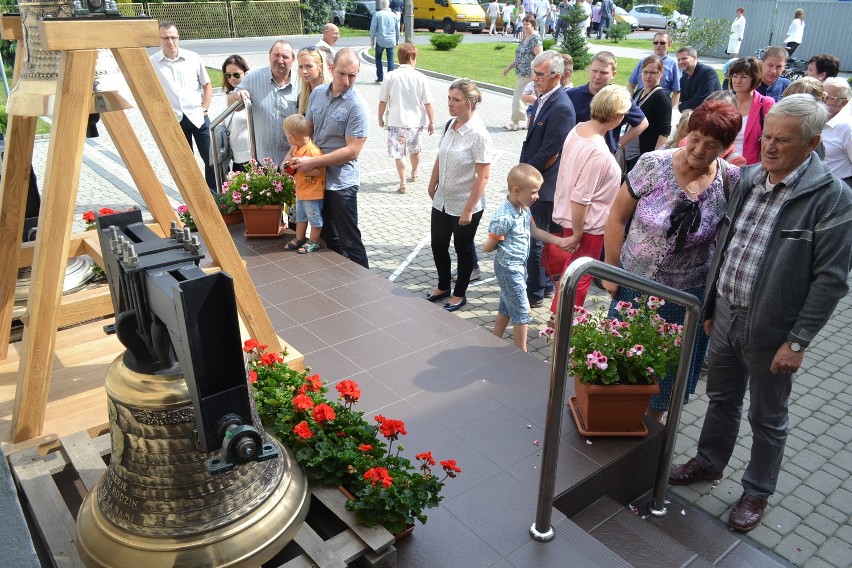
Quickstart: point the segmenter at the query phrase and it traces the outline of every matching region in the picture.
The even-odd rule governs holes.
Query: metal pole
[[[659,464],[666,467],[658,472],[652,504],[652,513],[658,516],[666,515],[665,507],[660,508],[656,505],[664,502],[667,475],[671,460],[691,358],[699,311],[699,303],[696,297],[610,265],[585,257],[574,261],[567,268],[560,281],[560,295],[557,309],[555,339],[553,346],[550,387],[542,453],[542,461],[535,523],[530,527],[530,535],[534,540],[545,542],[552,540],[556,535],[551,523],[561,428],[562,406],[565,402],[566,384],[569,366],[568,360],[573,319],[573,299],[580,280],[584,275],[589,274],[632,288],[642,293],[653,294],[686,307],[686,316],[678,369],[673,388],[673,397],[664,433],[663,450]]]
[[[406,43],[412,43],[413,39],[414,21],[413,8],[414,0],[405,0],[405,8],[403,16],[404,20],[404,37]]]

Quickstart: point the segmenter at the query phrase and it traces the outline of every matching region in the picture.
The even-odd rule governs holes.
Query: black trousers
[[[338,190],[325,192],[322,215],[323,219],[323,226],[321,232],[321,237],[326,243],[329,249],[348,258],[354,262],[364,267],[369,268],[367,255],[358,226],[358,215],[357,200],[358,186],[352,186]]]
[[[454,216],[433,207],[431,211],[431,247],[435,264],[438,274],[438,290],[449,290],[451,283],[451,257],[449,251],[450,241],[452,237],[457,257],[458,271],[453,295],[457,297],[464,297],[469,284],[471,274],[474,264],[473,252],[474,248],[473,242],[478,226],[483,214],[482,210],[473,214],[471,223],[467,225],[459,225],[459,216]]]
[[[214,170],[211,163],[210,156],[210,148],[211,144],[210,135],[210,121],[208,116],[204,115],[204,122],[200,128],[196,126],[184,115],[179,123],[190,147],[192,150],[194,141],[204,164],[204,174],[205,180],[209,188],[213,191],[217,191]]]

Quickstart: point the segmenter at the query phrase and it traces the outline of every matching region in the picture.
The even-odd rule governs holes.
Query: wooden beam
[[[16,442],[40,435],[42,432],[53,361],[53,352],[56,339],[57,319],[63,284],[67,251],[72,227],[91,97],[91,79],[94,75],[97,50],[62,52],[53,128],[48,151],[46,171],[28,304],[30,324],[25,327],[12,424],[12,439]]]
[[[20,15],[4,15],[0,17],[0,38],[9,41],[19,41],[23,39],[23,33]]]
[[[65,255],[66,259],[81,255],[86,253],[84,242],[87,237],[85,232],[71,236],[68,248]],[[32,266],[35,253],[36,242],[26,242],[19,245],[20,251],[18,263],[18,268]]]
[[[83,50],[105,48],[124,48],[160,46],[158,22],[153,19],[122,18],[120,19],[85,19],[56,21],[42,20],[38,22],[40,37],[45,49],[58,51],[71,50]]]
[[[146,51],[141,48],[113,49],[114,54],[148,126],[164,157],[165,161],[210,253],[233,279],[239,312],[252,337],[278,351],[282,348],[277,336],[227,228],[175,117]]]
[[[179,221],[176,212],[171,206],[151,164],[147,159],[144,151],[124,111],[102,113],[101,118],[121,157],[154,219],[165,234],[169,234],[171,221]]]

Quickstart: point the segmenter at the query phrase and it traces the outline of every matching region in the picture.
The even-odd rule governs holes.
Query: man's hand
[[[797,372],[803,362],[804,354],[804,350],[797,352],[793,352],[786,340],[779,348],[776,353],[770,366],[771,373],[793,373]]]
[[[237,100],[243,102],[246,100],[250,99],[250,94],[248,90],[242,89],[240,90],[234,91],[234,93],[233,93]]]
[[[304,157],[297,157],[290,160],[290,166],[295,170],[303,173],[307,175],[312,175],[317,176],[321,174],[321,166],[316,165],[317,157],[302,156]]]
[[[613,298],[615,298],[618,290],[619,289],[619,285],[613,282],[605,280],[602,280],[602,284],[606,292]]]
[[[428,134],[431,135],[434,133],[434,126],[433,122],[430,121],[427,128],[428,128]]]

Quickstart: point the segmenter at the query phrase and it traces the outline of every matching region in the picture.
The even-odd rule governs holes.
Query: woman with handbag
[[[484,191],[489,176],[492,157],[492,138],[475,108],[482,98],[481,93],[473,81],[462,77],[449,85],[448,108],[451,118],[445,127],[427,188],[429,196],[432,200],[431,221],[431,248],[438,276],[437,287],[425,296],[427,301],[434,302],[449,298],[443,309],[451,312],[459,310],[466,304],[466,292],[474,265],[473,246],[475,234],[483,213],[485,202]],[[458,262],[458,270],[454,288],[451,293],[451,260],[449,249],[451,239],[453,240]]]
[[[660,148],[666,141],[671,131],[672,101],[660,86],[660,82],[663,75],[663,67],[662,60],[655,55],[651,55],[643,60],[641,65],[642,89],[637,89],[633,96],[634,103],[641,109],[648,121],[649,125],[640,135],[629,142],[624,148],[626,164],[625,173],[631,171],[640,155]]]
[[[620,125],[632,104],[629,92],[622,86],[610,85],[600,89],[591,102],[591,119],[576,125],[569,133],[564,142],[555,191],[552,217],[554,222],[563,227],[561,236],[570,238],[566,249],[569,253],[564,262],[563,270],[574,260],[581,257],[600,258],[604,241],[604,228],[610,208],[618,192],[622,173],[609,149],[604,136],[608,131]],[[589,274],[580,279],[573,303],[582,307],[592,279]],[[550,310],[555,314],[560,295],[557,290]]]
[[[735,106],[719,100],[705,102],[694,110],[688,122],[685,147],[651,152],[642,155],[622,186],[611,209],[604,233],[606,255],[605,262],[694,295],[703,301],[705,282],[713,255],[717,230],[725,215],[728,194],[739,179],[739,168],[720,159],[739,131],[742,120]],[[709,339],[700,329],[696,337],[686,395],[694,393]],[[650,400],[648,415],[660,422],[668,406],[674,374],[659,379],[661,391]],[[609,317],[616,317],[618,303],[634,301],[641,293],[605,280],[602,286],[613,297]],[[658,312],[670,323],[683,324],[686,309],[668,302]],[[631,226],[625,239],[625,226],[632,216]]]
[[[230,171],[245,171],[248,164],[252,157],[249,136],[247,113],[244,108],[233,113],[227,124],[228,139],[233,155],[233,163]],[[249,67],[244,58],[238,55],[231,55],[222,63],[223,80],[222,89],[227,94],[231,93],[242,81]]]

